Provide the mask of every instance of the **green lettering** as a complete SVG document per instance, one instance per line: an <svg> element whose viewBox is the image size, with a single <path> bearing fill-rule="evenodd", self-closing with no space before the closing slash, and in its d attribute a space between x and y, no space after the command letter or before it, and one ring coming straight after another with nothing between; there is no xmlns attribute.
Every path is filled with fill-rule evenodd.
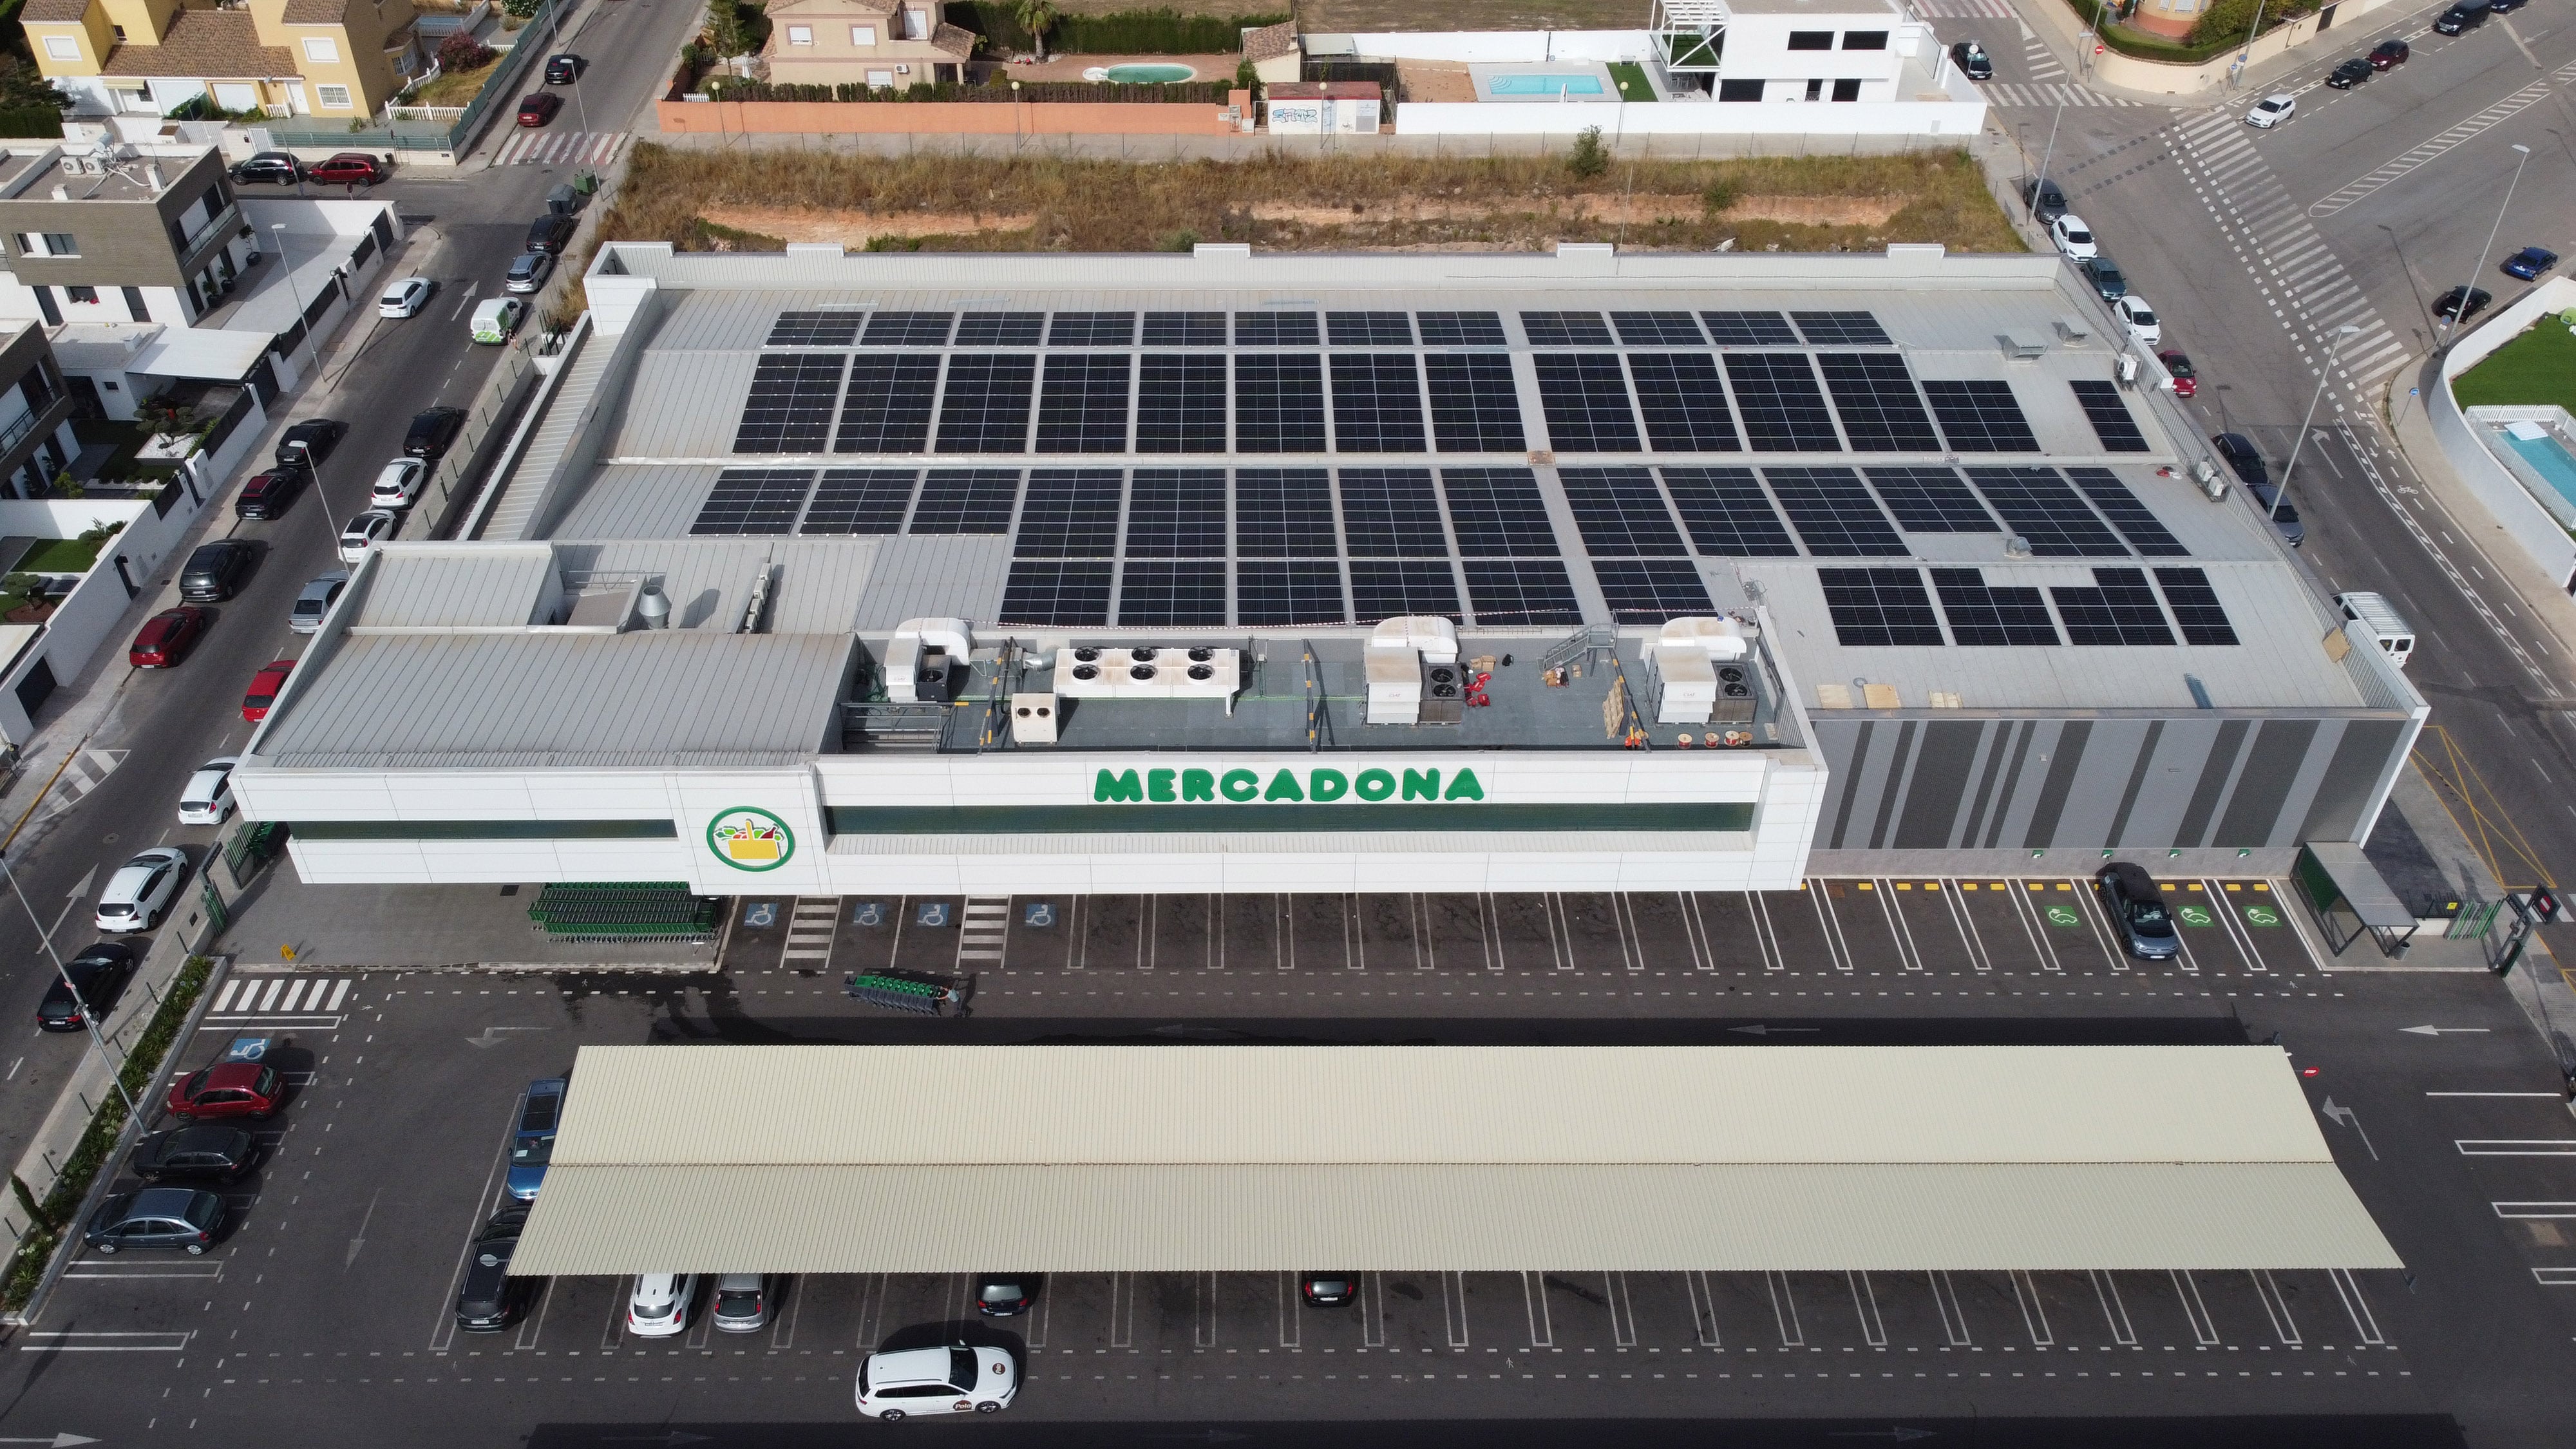
<svg viewBox="0 0 2576 1449"><path fill-rule="evenodd" d="M1454 801L1464 799L1483 800L1486 794L1472 769L1461 769L1454 776L1441 798L1446 801Z"/></svg>
<svg viewBox="0 0 2576 1449"><path fill-rule="evenodd" d="M1317 802L1337 801L1349 791L1348 779L1338 770L1319 769L1309 772L1309 788L1312 799Z"/></svg>
<svg viewBox="0 0 2576 1449"><path fill-rule="evenodd" d="M1281 768L1274 776L1263 796L1264 801L1303 801L1305 796L1293 773Z"/></svg>
<svg viewBox="0 0 2576 1449"><path fill-rule="evenodd" d="M1238 768L1227 772L1219 781L1219 789L1226 799L1237 802L1252 802L1260 791L1257 773L1248 769Z"/></svg>
<svg viewBox="0 0 2576 1449"><path fill-rule="evenodd" d="M1097 771L1095 786L1095 802L1126 801L1142 801L1145 797L1136 771L1132 769L1116 774L1106 769Z"/></svg>
<svg viewBox="0 0 2576 1449"><path fill-rule="evenodd" d="M1158 802L1172 802L1177 798L1173 787L1178 772L1171 769L1153 769L1146 773L1148 799Z"/></svg>
<svg viewBox="0 0 2576 1449"><path fill-rule="evenodd" d="M1181 798L1185 801L1213 801L1215 776L1210 771L1192 768L1184 770L1181 775Z"/></svg>
<svg viewBox="0 0 2576 1449"><path fill-rule="evenodd" d="M1354 790L1362 800L1373 802L1382 801L1390 797L1396 789L1395 777L1385 769L1373 768L1362 772L1356 778Z"/></svg>
<svg viewBox="0 0 2576 1449"><path fill-rule="evenodd" d="M1403 773L1403 798L1408 801L1418 799L1429 801L1439 799L1440 772L1437 768L1421 772L1407 767Z"/></svg>

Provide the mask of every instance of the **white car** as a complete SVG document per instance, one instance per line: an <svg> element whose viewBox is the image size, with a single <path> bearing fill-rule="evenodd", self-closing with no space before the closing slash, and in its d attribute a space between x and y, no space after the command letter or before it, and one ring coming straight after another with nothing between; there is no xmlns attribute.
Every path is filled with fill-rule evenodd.
<svg viewBox="0 0 2576 1449"><path fill-rule="evenodd" d="M398 515L382 509L370 509L351 518L338 540L338 555L342 562L354 566L363 561L371 547L391 536L399 523Z"/></svg>
<svg viewBox="0 0 2576 1449"><path fill-rule="evenodd" d="M178 808L178 819L183 825L219 825L233 813L235 802L229 783L229 775L238 763L238 757L228 756L208 760L192 775L184 789Z"/></svg>
<svg viewBox="0 0 2576 1449"><path fill-rule="evenodd" d="M2278 93L2264 98L2248 111L2245 117L2245 124L2261 129L2269 129L2288 121L2296 114L2295 98L2285 93Z"/></svg>
<svg viewBox="0 0 2576 1449"><path fill-rule="evenodd" d="M2161 344L2161 330L2159 320L2150 305L2141 297L2133 293L2122 296L2114 302L2114 309L2131 337L2139 343L2151 348Z"/></svg>
<svg viewBox="0 0 2576 1449"><path fill-rule="evenodd" d="M998 1412L1014 1399L1017 1385L1016 1367L1007 1351L990 1347L973 1348L961 1343L952 1346L872 1353L863 1362L857 1379L856 1406L861 1414L891 1422L912 1415Z"/></svg>
<svg viewBox="0 0 2576 1449"><path fill-rule="evenodd" d="M2086 224L2071 212L2060 216L2050 225L2050 237L2057 248L2068 260L2079 263L2098 255L2098 244Z"/></svg>
<svg viewBox="0 0 2576 1449"><path fill-rule="evenodd" d="M416 501L429 472L426 460L401 456L383 465L371 489L370 503L375 509L393 510L406 509Z"/></svg>
<svg viewBox="0 0 2576 1449"><path fill-rule="evenodd" d="M378 303L379 316L391 318L407 318L417 315L426 304L435 290L435 284L425 277L411 276L391 283L380 296Z"/></svg>
<svg viewBox="0 0 2576 1449"><path fill-rule="evenodd" d="M100 932L124 933L151 930L170 906L189 867L186 853L173 847L156 847L135 855L112 875L104 890L94 920Z"/></svg>
<svg viewBox="0 0 2576 1449"><path fill-rule="evenodd" d="M697 1280L695 1274L649 1273L639 1275L627 1311L627 1332L639 1337L662 1337L678 1335L686 1329Z"/></svg>

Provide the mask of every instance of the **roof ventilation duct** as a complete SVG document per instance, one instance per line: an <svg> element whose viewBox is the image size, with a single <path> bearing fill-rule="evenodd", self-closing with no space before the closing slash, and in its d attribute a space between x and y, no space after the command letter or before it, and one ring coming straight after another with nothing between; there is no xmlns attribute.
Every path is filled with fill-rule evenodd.
<svg viewBox="0 0 2576 1449"><path fill-rule="evenodd" d="M888 647L885 663L885 684L889 701L897 703L945 703L946 682L951 660L969 658L973 643L967 621L954 618L925 618L906 621L899 626Z"/></svg>

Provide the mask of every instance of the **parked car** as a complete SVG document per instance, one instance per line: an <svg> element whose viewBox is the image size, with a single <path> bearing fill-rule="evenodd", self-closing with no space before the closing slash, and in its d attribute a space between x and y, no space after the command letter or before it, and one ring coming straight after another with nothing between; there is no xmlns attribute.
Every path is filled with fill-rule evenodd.
<svg viewBox="0 0 2576 1449"><path fill-rule="evenodd" d="M35 1021L41 1031L77 1032L108 1017L134 970L136 959L133 949L120 943L100 942L85 949L55 974L38 1008Z"/></svg>
<svg viewBox="0 0 2576 1449"><path fill-rule="evenodd" d="M377 301L379 316L400 319L418 315L435 291L435 283L427 278L415 275L400 279L388 285Z"/></svg>
<svg viewBox="0 0 2576 1449"><path fill-rule="evenodd" d="M2277 485L2269 483L2247 485L2247 491L2264 510L2267 518L2284 541L2294 549L2304 543L2304 525L2295 507L2283 499Z"/></svg>
<svg viewBox="0 0 2576 1449"><path fill-rule="evenodd" d="M2407 62L2411 55L2411 47L2403 40L2393 38L2381 41L2369 54L2368 61L2376 70L2385 71Z"/></svg>
<svg viewBox="0 0 2576 1449"><path fill-rule="evenodd" d="M280 466L300 465L315 470L321 460L325 459L348 430L348 424L338 419L317 417L293 423L281 433L275 449L275 459Z"/></svg>
<svg viewBox="0 0 2576 1449"><path fill-rule="evenodd" d="M232 814L236 804L230 784L230 775L239 762L239 757L227 755L208 760L198 767L183 789L178 808L179 823L191 825L219 825Z"/></svg>
<svg viewBox="0 0 2576 1449"><path fill-rule="evenodd" d="M2157 353L2158 360L2173 379L2173 389L2176 397L2187 398L2196 395L2197 383L2196 368L2188 356L2176 349Z"/></svg>
<svg viewBox="0 0 2576 1449"><path fill-rule="evenodd" d="M2098 244L2086 223L2079 217L2070 212L2061 215L2048 225L2050 238L2060 253L2071 261L2081 262L2098 254Z"/></svg>
<svg viewBox="0 0 2576 1449"><path fill-rule="evenodd" d="M2559 255L2544 248L2534 246L2521 249L2502 264L2502 271L2521 280L2535 280L2556 266Z"/></svg>
<svg viewBox="0 0 2576 1449"><path fill-rule="evenodd" d="M531 220L523 248L527 251L560 255L578 230L578 218L572 214L550 212Z"/></svg>
<svg viewBox="0 0 2576 1449"><path fill-rule="evenodd" d="M2275 93L2257 102L2245 115L2245 124L2260 129L2269 129L2288 122L2296 115L2296 99L2285 93Z"/></svg>
<svg viewBox="0 0 2576 1449"><path fill-rule="evenodd" d="M273 661L256 673L245 694L242 709L243 719L255 723L264 720L276 697L282 691L295 663L291 658Z"/></svg>
<svg viewBox="0 0 2576 1449"><path fill-rule="evenodd" d="M249 572L256 556L254 546L245 540L225 539L202 544L191 553L180 574L179 584L182 600L193 603L221 602L233 595Z"/></svg>
<svg viewBox="0 0 2576 1449"><path fill-rule="evenodd" d="M386 509L370 509L353 516L344 528L338 540L338 555L343 563L355 566L362 563L371 548L391 537L401 521L398 515Z"/></svg>
<svg viewBox="0 0 2576 1449"><path fill-rule="evenodd" d="M248 1171L258 1157L257 1138L246 1129L216 1124L201 1124L155 1133L142 1139L128 1155L127 1172L147 1182L197 1181L232 1182Z"/></svg>
<svg viewBox="0 0 2576 1449"><path fill-rule="evenodd" d="M729 1332L754 1332L766 1325L771 1311L767 1276L759 1274L725 1274L717 1277L713 1294L712 1323L716 1330Z"/></svg>
<svg viewBox="0 0 2576 1449"><path fill-rule="evenodd" d="M2478 314L2492 301L2491 294L2484 289L2453 287L2436 299L2433 310L2437 318L2466 321Z"/></svg>
<svg viewBox="0 0 2576 1449"><path fill-rule="evenodd" d="M543 1286L543 1278L509 1276L508 1267L530 1211L525 1206L513 1206L493 1216L477 1234L456 1306L456 1322L460 1330L475 1332L498 1332L522 1317Z"/></svg>
<svg viewBox="0 0 2576 1449"><path fill-rule="evenodd" d="M2067 209L2067 202L2064 192L2054 181L2039 177L2024 184L2023 197L2030 209L2034 221L2044 226L2064 214Z"/></svg>
<svg viewBox="0 0 2576 1449"><path fill-rule="evenodd" d="M435 464L455 439L467 415L462 409L450 407L431 407L416 414L407 431L403 447L403 454Z"/></svg>
<svg viewBox="0 0 2576 1449"><path fill-rule="evenodd" d="M470 336L474 343L492 345L506 344L524 318L526 303L515 297L504 296L487 299L479 304L469 320Z"/></svg>
<svg viewBox="0 0 2576 1449"><path fill-rule="evenodd" d="M2492 13L2505 14L2519 10L2528 0L2488 0L2488 8Z"/></svg>
<svg viewBox="0 0 2576 1449"><path fill-rule="evenodd" d="M257 1062L226 1062L198 1070L171 1083L164 1104L169 1113L185 1121L236 1118L264 1119L272 1114L284 1101L284 1082L274 1068Z"/></svg>
<svg viewBox="0 0 2576 1449"><path fill-rule="evenodd" d="M258 153L230 167L231 178L238 183L259 182L292 185L305 175L304 167L289 152L267 151Z"/></svg>
<svg viewBox="0 0 2576 1449"><path fill-rule="evenodd" d="M913 1415L1000 1411L1015 1398L1018 1375L1009 1353L993 1347L971 1347L961 1342L950 1346L872 1353L863 1360L857 1379L856 1406L860 1414L891 1422Z"/></svg>
<svg viewBox="0 0 2576 1449"><path fill-rule="evenodd" d="M1976 41L1960 41L1951 46L1952 59L1971 80L1980 81L1991 79L1993 75L1993 66L1990 58Z"/></svg>
<svg viewBox="0 0 2576 1449"><path fill-rule="evenodd" d="M515 1200L532 1201L537 1197L553 1147L568 1086L568 1079L557 1077L531 1081L522 1103L506 1179L507 1194Z"/></svg>
<svg viewBox="0 0 2576 1449"><path fill-rule="evenodd" d="M2127 293L2127 284L2125 276L2107 255L2098 253L2080 264L2080 270L2106 302L2115 302Z"/></svg>
<svg viewBox="0 0 2576 1449"><path fill-rule="evenodd" d="M544 72L544 83L550 85L571 85L576 83L586 63L582 57L573 53L559 53L548 57Z"/></svg>
<svg viewBox="0 0 2576 1449"><path fill-rule="evenodd" d="M350 184L370 186L388 178L391 174L389 166L371 154L343 151L307 168L307 178L315 182L330 184Z"/></svg>
<svg viewBox="0 0 2576 1449"><path fill-rule="evenodd" d="M137 669L174 667L183 661L201 639L211 616L204 608L182 605L163 611L149 618L139 629L129 649L129 665Z"/></svg>
<svg viewBox="0 0 2576 1449"><path fill-rule="evenodd" d="M562 106L561 98L549 92L540 91L529 95L523 99L517 114L517 124L522 127L544 127L557 115Z"/></svg>
<svg viewBox="0 0 2576 1449"><path fill-rule="evenodd" d="M2346 59L2326 76L2323 83L2330 88L2347 90L2370 79L2377 73L2377 69L2368 60L2361 58Z"/></svg>
<svg viewBox="0 0 2576 1449"><path fill-rule="evenodd" d="M416 501L430 471L429 464L420 458L399 457L384 464L370 490L370 505L380 509L407 509Z"/></svg>
<svg viewBox="0 0 2576 1449"><path fill-rule="evenodd" d="M93 1215L84 1235L88 1247L101 1256L129 1249L175 1249L199 1256L210 1250L225 1220L224 1200L212 1191L184 1188L149 1188L108 1198Z"/></svg>
<svg viewBox="0 0 2576 1449"><path fill-rule="evenodd" d="M514 259L505 276L505 291L514 294L532 294L541 288L555 265L555 259L551 254L543 252L527 252Z"/></svg>
<svg viewBox="0 0 2576 1449"><path fill-rule="evenodd" d="M2161 342L2161 323L2148 301L2134 294L2124 294L2113 303L2114 310L2132 339L2145 347L2153 348Z"/></svg>
<svg viewBox="0 0 2576 1449"><path fill-rule="evenodd" d="M2154 879L2146 870L2132 863L2116 862L2101 867L2095 878L2098 897L2116 925L2127 953L2141 960L2168 960L2180 954L2180 940L2173 918Z"/></svg>
<svg viewBox="0 0 2576 1449"><path fill-rule="evenodd" d="M2457 36L2484 23L2491 10L2483 0L2467 0L2467 3L2454 4L2434 21L2433 28L2437 33L2447 36Z"/></svg>
<svg viewBox="0 0 2576 1449"><path fill-rule="evenodd" d="M2243 483L2250 487L2268 483L2268 471L2264 460L2255 444L2244 435L2230 432L2214 435L2212 441L2216 450Z"/></svg>
<svg viewBox="0 0 2576 1449"><path fill-rule="evenodd" d="M188 856L179 848L163 846L141 851L109 877L93 920L98 930L115 934L152 930L175 899L178 887L188 873Z"/></svg>
<svg viewBox="0 0 2576 1449"><path fill-rule="evenodd" d="M695 1274L646 1273L638 1276L627 1311L627 1330L637 1337L664 1337L678 1335L686 1329L698 1278Z"/></svg>
<svg viewBox="0 0 2576 1449"><path fill-rule="evenodd" d="M1358 1293L1359 1275L1346 1273L1308 1273L1301 1275L1299 1280L1301 1295L1308 1304L1316 1306L1338 1306L1353 1301Z"/></svg>
<svg viewBox="0 0 2576 1449"><path fill-rule="evenodd" d="M307 476L306 470L299 466L287 466L254 474L236 496L234 508L237 518L252 521L272 520L282 515L298 495Z"/></svg>
<svg viewBox="0 0 2576 1449"><path fill-rule="evenodd" d="M1033 1285L1026 1276L1012 1274L986 1274L976 1280L975 1303L979 1314L991 1317L1012 1317L1025 1312L1034 1301Z"/></svg>
<svg viewBox="0 0 2576 1449"><path fill-rule="evenodd" d="M323 620L348 583L350 576L346 571L335 571L318 577L306 584L290 610L289 625L291 631L298 634L312 634L317 632Z"/></svg>

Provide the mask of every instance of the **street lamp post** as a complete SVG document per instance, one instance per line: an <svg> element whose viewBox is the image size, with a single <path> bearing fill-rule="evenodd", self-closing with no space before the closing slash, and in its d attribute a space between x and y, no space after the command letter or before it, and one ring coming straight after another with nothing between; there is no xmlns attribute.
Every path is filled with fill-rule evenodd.
<svg viewBox="0 0 2576 1449"><path fill-rule="evenodd" d="M2033 184L2027 210L2032 220L2036 222L2036 210L2041 189L2046 185L2049 165L2053 162L2054 143L2066 104L2066 96L2062 93L2053 118L2048 140L2044 149L2043 159Z"/></svg>
<svg viewBox="0 0 2576 1449"><path fill-rule="evenodd" d="M2315 414L2330 379L2337 354L2342 344L2361 330L2356 324L2345 324L2336 328L2327 349L2323 365L2320 370L2318 383L2297 435L2272 503L2267 510L2267 517L2277 522L2280 509L2287 499L2289 486Z"/></svg>
<svg viewBox="0 0 2576 1449"><path fill-rule="evenodd" d="M122 1072L114 1070L116 1064L109 1054L106 1041L101 1035L88 999L82 996L70 976L53 943L50 932L37 915L4 856L0 856L0 874L8 878L11 888L39 934L40 940L59 977L74 996L85 1028L102 1059L111 1062L111 1080L131 1119L137 1115L134 1101L122 1080Z"/></svg>
<svg viewBox="0 0 2576 1449"><path fill-rule="evenodd" d="M2474 280L2486 257L2491 255L2514 191L2531 152L2530 146L2517 143L2512 148L2519 156L2514 174L2510 181L2489 236L2478 257L2473 259L2471 274L2462 284L2458 303L2450 317L2444 321L2440 342L2446 345L2452 332L2468 312L2468 298L2473 288Z"/></svg>
<svg viewBox="0 0 2576 1449"><path fill-rule="evenodd" d="M299 288L294 280L285 244L285 227L283 223L272 223L270 228L275 236L280 264L296 305L298 323L304 330L306 341L311 344L315 368L319 369L320 354L318 342L313 342L310 321L305 318ZM319 464L308 451L306 456L313 475L313 481L318 503L324 515L332 546L337 549L339 532L328 505L327 494L319 475Z"/></svg>

